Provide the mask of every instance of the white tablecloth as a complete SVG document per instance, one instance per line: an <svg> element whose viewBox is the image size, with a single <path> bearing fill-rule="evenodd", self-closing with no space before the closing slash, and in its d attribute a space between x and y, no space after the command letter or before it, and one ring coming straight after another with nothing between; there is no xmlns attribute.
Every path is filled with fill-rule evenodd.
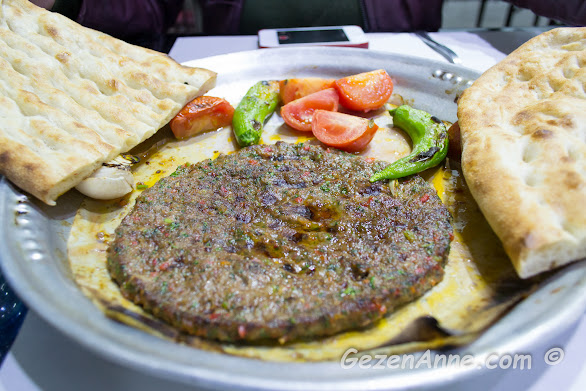
<svg viewBox="0 0 586 391"><path fill-rule="evenodd" d="M142 372L115 364L98 356L65 336L31 312L27 318L11 352L0 370L0 391L75 390L93 391L153 390L194 390L191 387L151 376ZM586 316L582 316L581 321L569 330L563 330L529 351L533 358L533 368L529 370L495 370L486 375L450 386L448 390L521 390L540 391L563 390L582 391L586 389ZM479 34L464 32L444 32L431 34L432 38L454 50L462 60L462 65L482 72L503 58L505 54L495 48L495 41L488 42ZM178 39L169 54L179 62L238 51L258 49L256 36L236 36L232 37L191 37ZM368 35L370 43L369 49L424 57L441 61L446 60L428 47L413 34L376 33ZM564 348L565 358L559 365L547 366L543 361L543 353L553 346ZM509 34L505 39L509 42L502 42L505 46L520 35Z"/></svg>
<svg viewBox="0 0 586 391"><path fill-rule="evenodd" d="M176 41L169 54L173 58L179 62L239 51L254 50L258 48L257 36L216 36L214 37L189 37L181 38ZM462 65L482 72L506 56L505 54L496 49L490 44L475 34L464 32L447 32L443 33L430 33L431 37L437 41L451 48L462 60ZM386 52L419 56L440 61L446 61L443 57L431 49L413 34L383 33L367 34L369 41L369 50L374 50Z"/></svg>

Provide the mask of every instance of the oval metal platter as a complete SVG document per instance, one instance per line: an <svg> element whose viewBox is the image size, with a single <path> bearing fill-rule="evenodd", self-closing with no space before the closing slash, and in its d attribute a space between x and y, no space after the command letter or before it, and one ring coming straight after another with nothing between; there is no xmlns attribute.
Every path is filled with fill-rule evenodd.
<svg viewBox="0 0 586 391"><path fill-rule="evenodd" d="M435 387L478 375L477 368L453 365L433 369L426 366L408 370L387 368L381 369L342 368L339 362L295 363L268 362L199 350L161 339L109 319L83 295L72 278L67 257L66 245L72 220L82 200L79 193L72 191L62 196L55 207L49 207L24 194L3 179L0 185L0 249L2 269L8 280L28 306L55 327L88 348L116 362L204 388L219 389L239 389L334 390L367 389L372 390ZM204 67L218 72L217 88L209 92L235 90L243 92L257 80L312 76L334 78L380 68L386 69L395 82L395 93L424 110L432 111L445 120L456 121L456 101L459 95L479 74L475 71L452 65L411 57L394 55L361 49L339 48L295 48L291 49L266 49L212 57L191 62L187 65ZM478 359L497 352L522 352L534 345L560 333L574 324L586 309L586 261L561 269L464 350L453 351L472 355Z"/></svg>

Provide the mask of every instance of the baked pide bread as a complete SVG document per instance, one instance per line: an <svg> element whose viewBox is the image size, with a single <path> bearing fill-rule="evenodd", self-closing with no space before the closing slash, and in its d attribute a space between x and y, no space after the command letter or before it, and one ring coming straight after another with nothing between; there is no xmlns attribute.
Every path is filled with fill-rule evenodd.
<svg viewBox="0 0 586 391"><path fill-rule="evenodd" d="M182 66L163 54L147 49L131 45L107 35L84 27L61 15L44 10L24 0L0 0L0 172L16 185L50 205L54 204L57 197L73 187L107 161L141 143L170 121L186 103L214 86L216 74L208 70Z"/></svg>
<svg viewBox="0 0 586 391"><path fill-rule="evenodd" d="M462 159L463 172L472 193L491 226L501 240L520 277L525 278L586 257L586 28L558 28L542 34L530 40L482 75L462 96L458 103L458 117L461 130L463 152Z"/></svg>

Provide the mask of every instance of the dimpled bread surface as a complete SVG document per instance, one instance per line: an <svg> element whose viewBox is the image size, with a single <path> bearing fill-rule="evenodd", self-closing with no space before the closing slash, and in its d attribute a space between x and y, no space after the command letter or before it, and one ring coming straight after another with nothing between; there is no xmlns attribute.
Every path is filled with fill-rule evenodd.
<svg viewBox="0 0 586 391"><path fill-rule="evenodd" d="M105 34L84 27L61 15L44 10L24 0L0 0L0 172L16 185L50 205L54 205L57 197L73 187L107 161L144 141L172 119L186 103L213 87L216 75L213 71L182 66L164 54L128 44Z"/></svg>
<svg viewBox="0 0 586 391"><path fill-rule="evenodd" d="M526 278L586 257L586 28L557 28L544 33L530 40L486 72L463 94L458 103L458 116L462 138L462 165L464 174L473 195L493 229L500 238L520 277Z"/></svg>

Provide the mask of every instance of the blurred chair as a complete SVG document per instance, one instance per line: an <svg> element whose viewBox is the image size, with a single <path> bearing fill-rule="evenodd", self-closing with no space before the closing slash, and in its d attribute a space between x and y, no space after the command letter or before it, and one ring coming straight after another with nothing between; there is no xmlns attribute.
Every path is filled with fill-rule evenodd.
<svg viewBox="0 0 586 391"><path fill-rule="evenodd" d="M515 13L522 10L512 4L509 4L507 13L506 17L504 21L503 27L511 27ZM482 27L483 20L486 9L487 2L491 0L480 0L480 6L477 14L476 23L476 27ZM539 26L541 16L534 14L533 26ZM552 19L549 19L548 25L555 25L559 23Z"/></svg>

